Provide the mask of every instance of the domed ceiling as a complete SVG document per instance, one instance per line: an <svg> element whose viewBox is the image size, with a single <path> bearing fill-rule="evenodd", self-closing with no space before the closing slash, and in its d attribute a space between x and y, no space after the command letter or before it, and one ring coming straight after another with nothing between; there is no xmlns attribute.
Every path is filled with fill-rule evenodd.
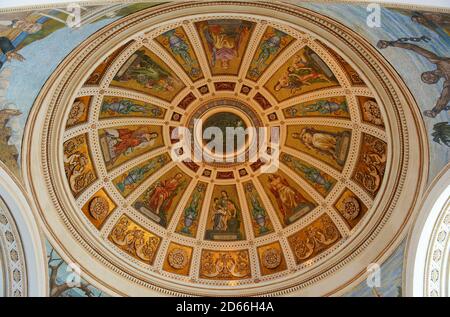
<svg viewBox="0 0 450 317"><path fill-rule="evenodd" d="M76 259L86 252L97 255L104 267L130 279L133 283L174 293L201 294L228 294L237 288L248 294L272 293L286 290L316 277L349 258L358 247L366 247L387 220L395 203L393 199L405 182L400 180L406 164L401 134L407 124L400 114L385 115L408 97L388 97L390 87L378 83L390 81L380 75L383 69L367 66L367 73L323 35L314 32L313 22L301 23L308 13L297 13L298 24L266 17L260 10L276 10L272 7L246 5L236 13L218 10L196 16L188 4L179 4L159 13L141 13L118 22L89 40L62 65L60 77L46 95L54 106L44 123L49 139L42 139L44 167L48 166L46 185L54 203L60 206L55 219L47 220L50 232L60 225L67 226L70 238L54 233L61 239L67 239L66 252ZM199 142L205 150L202 160L177 160L174 153L182 156L187 150L180 147L182 136L176 128L184 127L193 132L193 140L200 139L204 131L193 127L198 118L204 122L203 128L252 127L279 128L279 168L267 169L267 157L277 151L270 137L262 159L252 159L248 152L257 135L248 135L241 146L237 146L227 162L214 161L219 155ZM346 44L360 47L352 51L368 49L359 44ZM104 283L120 288L105 277ZM381 188L392 192L381 196ZM72 245L87 251L73 251Z"/></svg>

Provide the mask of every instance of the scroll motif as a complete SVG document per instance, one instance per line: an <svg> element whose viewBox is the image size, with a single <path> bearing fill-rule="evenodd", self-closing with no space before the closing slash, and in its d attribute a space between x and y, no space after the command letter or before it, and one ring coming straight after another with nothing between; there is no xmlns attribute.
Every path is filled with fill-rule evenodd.
<svg viewBox="0 0 450 317"><path fill-rule="evenodd" d="M219 251L203 250L201 258L200 278L210 279L227 280L245 279L251 277L251 271L248 250L232 251Z"/></svg>
<svg viewBox="0 0 450 317"><path fill-rule="evenodd" d="M89 109L92 97L90 96L85 96L83 97L79 97L75 99L70 110L66 124L66 128L72 127L81 123L83 123L87 121Z"/></svg>
<svg viewBox="0 0 450 317"><path fill-rule="evenodd" d="M168 31L157 37L155 40L161 44L177 61L181 65L184 70L193 81L203 78L202 72L196 56L188 37L182 27L179 27Z"/></svg>
<svg viewBox="0 0 450 317"><path fill-rule="evenodd" d="M297 264L299 264L314 257L329 248L339 240L341 236L336 226L328 215L324 214L307 227L302 229L288 238L289 243L295 258Z"/></svg>
<svg viewBox="0 0 450 317"><path fill-rule="evenodd" d="M88 148L87 139L87 135L84 134L70 139L64 143L63 147L64 153L64 167L66 176L69 182L70 188L72 192L76 197L79 194L97 179L95 171L92 164Z"/></svg>
<svg viewBox="0 0 450 317"><path fill-rule="evenodd" d="M359 157L353 177L354 180L359 184L373 197L375 196L380 188L384 175L387 157L387 144L383 141L377 138L367 134L364 134Z"/></svg>
<svg viewBox="0 0 450 317"><path fill-rule="evenodd" d="M136 224L126 216L122 216L112 230L108 239L121 249L130 255L142 261L152 265L161 240L161 238L148 231L145 230Z"/></svg>

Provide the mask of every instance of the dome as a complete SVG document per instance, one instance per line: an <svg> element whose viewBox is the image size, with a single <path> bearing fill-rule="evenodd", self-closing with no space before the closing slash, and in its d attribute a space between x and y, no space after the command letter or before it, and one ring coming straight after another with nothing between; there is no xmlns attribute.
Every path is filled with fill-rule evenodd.
<svg viewBox="0 0 450 317"><path fill-rule="evenodd" d="M423 138L413 99L398 76L384 59L356 33L332 20L306 9L268 4L240 2L236 4L177 3L140 11L110 24L87 39L61 63L36 100L24 145L28 155L39 160L39 164L27 166L27 185L33 193L48 234L62 247L61 252L81 264L83 269L105 287L123 295L142 295L157 292L174 295L232 295L236 290L245 295L302 293L314 290L322 295L333 294L348 283L348 276L362 271L395 240L415 202L413 193L421 188L422 177L414 167L425 162L424 153L409 146L413 141L422 142ZM226 154L210 146L206 137L208 127L225 133L228 127L239 129L256 128L238 142L234 134L221 140L225 149L231 141L237 141ZM259 157L252 156L252 149L265 141ZM194 141L191 147L182 147L187 138ZM203 157L194 157L197 149Z"/></svg>

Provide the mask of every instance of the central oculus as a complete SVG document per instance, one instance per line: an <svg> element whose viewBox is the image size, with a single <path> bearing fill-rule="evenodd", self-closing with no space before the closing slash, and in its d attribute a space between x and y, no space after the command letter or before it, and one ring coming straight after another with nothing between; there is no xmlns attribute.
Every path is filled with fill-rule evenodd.
<svg viewBox="0 0 450 317"><path fill-rule="evenodd" d="M263 126L261 120L252 107L238 100L225 98L218 98L205 103L199 106L188 119L187 126L194 138L194 148L198 151L202 152L203 162L217 166L228 166L243 163L238 158L248 159L248 152L251 147L257 140L255 132L250 128L259 128ZM220 145L218 151L215 146L211 146L213 140L214 145Z"/></svg>
<svg viewBox="0 0 450 317"><path fill-rule="evenodd" d="M242 141L239 145L240 140L239 139L238 134L243 133L247 127L246 122L242 119L240 115L230 112L225 112L221 111L223 112L218 112L211 115L204 120L202 128L204 135L208 134L208 130L214 133L214 129L219 129L223 136L223 151L227 151L228 147L232 147L233 151L236 152L244 147L248 137L246 134ZM203 140L203 143L206 144L208 140Z"/></svg>

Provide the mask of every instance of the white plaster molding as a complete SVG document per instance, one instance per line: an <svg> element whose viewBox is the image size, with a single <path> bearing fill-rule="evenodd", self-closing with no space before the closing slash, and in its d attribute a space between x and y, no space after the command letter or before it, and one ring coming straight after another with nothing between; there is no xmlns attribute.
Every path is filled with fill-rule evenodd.
<svg viewBox="0 0 450 317"><path fill-rule="evenodd" d="M10 226L10 231L14 236L14 243L17 244L17 250L20 261L20 253L23 252L24 260L24 271L22 276L23 296L46 296L48 292L47 267L45 248L41 233L34 217L34 213L22 189L17 182L1 165L0 167L0 196L3 202L3 206L2 210L8 222L5 226ZM14 292L9 292L5 289L5 293L9 295L14 295ZM6 262L4 253L3 261ZM16 228L16 234L13 233ZM14 285L9 286L14 288Z"/></svg>
<svg viewBox="0 0 450 317"><path fill-rule="evenodd" d="M450 210L449 206L450 198L450 165L447 165L430 186L428 191L425 195L408 239L407 250L405 273L406 273L405 288L406 296L449 296L449 289L450 281L446 278L442 278L449 272L445 269L449 262L448 251L448 244L445 252L441 250L439 257L432 254L436 249L436 243L445 244L449 239L448 223ZM439 235L442 231L445 236Z"/></svg>

